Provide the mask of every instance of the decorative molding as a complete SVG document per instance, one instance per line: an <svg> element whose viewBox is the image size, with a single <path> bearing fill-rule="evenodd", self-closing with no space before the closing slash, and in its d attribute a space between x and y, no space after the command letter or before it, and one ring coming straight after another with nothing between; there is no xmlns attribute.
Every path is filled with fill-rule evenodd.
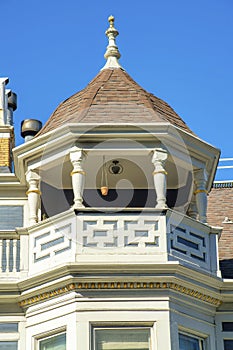
<svg viewBox="0 0 233 350"><path fill-rule="evenodd" d="M82 170L75 170L77 171L73 171L70 173L70 177L71 176L75 174L79 174L86 175L86 172Z"/></svg>
<svg viewBox="0 0 233 350"><path fill-rule="evenodd" d="M52 290L23 300L19 302L19 307L26 307L42 301L56 297L60 295L68 293L72 291L83 290L140 290L151 289L162 290L166 289L169 290L173 290L180 293L210 304L217 307L221 305L221 300L202 293L194 289L188 288L176 283L168 282L134 282L123 281L119 282L85 282L71 283L63 287Z"/></svg>
<svg viewBox="0 0 233 350"><path fill-rule="evenodd" d="M159 170L157 171L153 171L152 174L153 175L161 173L162 174L168 175L168 172L164 170Z"/></svg>
<svg viewBox="0 0 233 350"><path fill-rule="evenodd" d="M26 192L26 196L27 195L31 193L35 193L41 195L42 194L40 190L36 189L31 189L33 190L29 190Z"/></svg>
<svg viewBox="0 0 233 350"><path fill-rule="evenodd" d="M207 195L208 191L203 189L199 189L195 191L194 190L194 195L198 194L199 193L206 193Z"/></svg>
<svg viewBox="0 0 233 350"><path fill-rule="evenodd" d="M225 182L224 181L222 182L214 182L212 187L216 189L221 188L233 188L233 181L229 181Z"/></svg>
<svg viewBox="0 0 233 350"><path fill-rule="evenodd" d="M22 307L28 306L44 300L52 298L62 294L66 294L66 293L71 291L75 289L75 283L74 285L73 283L66 286L50 291L37 295L27 299L23 300L19 302L19 306Z"/></svg>

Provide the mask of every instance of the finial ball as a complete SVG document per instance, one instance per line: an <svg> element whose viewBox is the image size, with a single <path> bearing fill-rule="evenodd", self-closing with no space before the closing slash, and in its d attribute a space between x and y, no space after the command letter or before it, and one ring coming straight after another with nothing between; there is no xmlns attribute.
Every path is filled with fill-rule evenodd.
<svg viewBox="0 0 233 350"><path fill-rule="evenodd" d="M114 16L111 15L111 17L110 15L108 19L109 23L114 22Z"/></svg>

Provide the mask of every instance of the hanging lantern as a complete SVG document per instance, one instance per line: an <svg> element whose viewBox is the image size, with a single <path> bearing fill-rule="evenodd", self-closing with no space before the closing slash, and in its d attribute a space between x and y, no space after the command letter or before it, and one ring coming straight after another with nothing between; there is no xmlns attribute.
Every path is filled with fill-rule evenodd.
<svg viewBox="0 0 233 350"><path fill-rule="evenodd" d="M100 188L102 196L107 196L108 192L108 186L107 171L105 162L105 158L103 155L103 163L101 177L101 188Z"/></svg>

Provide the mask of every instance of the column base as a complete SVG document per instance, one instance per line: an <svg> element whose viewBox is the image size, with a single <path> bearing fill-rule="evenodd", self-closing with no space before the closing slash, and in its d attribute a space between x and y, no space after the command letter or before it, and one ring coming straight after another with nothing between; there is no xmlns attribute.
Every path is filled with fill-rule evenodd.
<svg viewBox="0 0 233 350"><path fill-rule="evenodd" d="M30 218L29 221L29 225L31 226L38 223L38 218Z"/></svg>
<svg viewBox="0 0 233 350"><path fill-rule="evenodd" d="M207 218L205 217L199 217L199 221L204 224L209 224L207 222Z"/></svg>
<svg viewBox="0 0 233 350"><path fill-rule="evenodd" d="M168 206L165 204L157 204L155 207L155 209L168 209Z"/></svg>
<svg viewBox="0 0 233 350"><path fill-rule="evenodd" d="M75 209L85 208L85 206L81 203L74 203L72 207L70 208Z"/></svg>

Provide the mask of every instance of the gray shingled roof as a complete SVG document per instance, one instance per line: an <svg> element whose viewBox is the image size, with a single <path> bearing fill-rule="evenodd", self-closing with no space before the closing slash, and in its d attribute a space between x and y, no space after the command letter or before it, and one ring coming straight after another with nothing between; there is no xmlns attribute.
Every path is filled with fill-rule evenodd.
<svg viewBox="0 0 233 350"><path fill-rule="evenodd" d="M111 123L115 124L120 123L145 123L168 122L188 132L193 134L186 124L172 108L165 102L145 90L139 85L121 68L115 69L104 69L88 84L86 88L70 97L61 103L53 113L37 136L44 134L61 126L70 123Z"/></svg>

